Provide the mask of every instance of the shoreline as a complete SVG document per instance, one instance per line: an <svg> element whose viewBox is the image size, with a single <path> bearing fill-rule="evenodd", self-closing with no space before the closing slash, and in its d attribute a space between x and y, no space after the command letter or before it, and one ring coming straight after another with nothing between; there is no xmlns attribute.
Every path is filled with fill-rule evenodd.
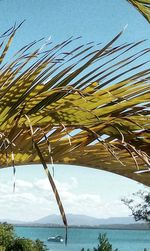
<svg viewBox="0 0 150 251"><path fill-rule="evenodd" d="M136 224L122 224L104 225L93 226L87 225L70 225L69 224L68 229L76 228L85 229L101 229L118 230L145 230L150 231L150 228L145 224L138 224L134 223ZM42 224L11 224L15 227L23 227L44 228L66 228L62 225L58 225Z"/></svg>

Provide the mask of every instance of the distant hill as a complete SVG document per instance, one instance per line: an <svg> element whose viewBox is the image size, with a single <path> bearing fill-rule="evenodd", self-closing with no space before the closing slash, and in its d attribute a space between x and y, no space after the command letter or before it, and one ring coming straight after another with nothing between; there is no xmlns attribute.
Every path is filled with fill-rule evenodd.
<svg viewBox="0 0 150 251"><path fill-rule="evenodd" d="M133 217L112 217L105 219L100 219L93 217L85 215L79 215L69 214L67 215L68 225L71 227L79 227L85 228L87 227L92 228L96 228L117 229L127 229L144 230L149 229L148 225L144 223L140 222L138 223L134 221ZM63 222L62 221L61 216L53 214L54 215L49 215L38 220L29 222L21 221L6 219L0 219L0 222L6 222L12 224L16 226L20 226L31 227L29 226L36 227L59 227L63 226Z"/></svg>
<svg viewBox="0 0 150 251"><path fill-rule="evenodd" d="M101 219L89 216L83 215L79 215L69 214L67 215L68 225L79 226L92 226L111 225L125 225L134 224L137 222L135 222L133 217L112 217L104 219ZM24 225L63 225L63 223L61 217L61 216L53 214L54 215L49 215L45 217L39 219L35 221L29 221L31 222L24 221L20 221L8 219L0 219L0 222L7 222L11 224Z"/></svg>
<svg viewBox="0 0 150 251"><path fill-rule="evenodd" d="M149 229L147 224L143 223L142 222L138 223L135 222L133 217L112 217L104 219L101 219L89 216L84 215L80 215L68 214L67 216L68 224L71 228L71 226L76 227L85 227L98 228L117 229L136 229L142 230ZM29 222L6 219L0 219L0 222L6 222L17 226L21 226L46 227L58 227L63 226L63 223L60 215L49 215L47 216L39 219L35 221Z"/></svg>
<svg viewBox="0 0 150 251"><path fill-rule="evenodd" d="M0 223L2 223L7 222L7 223L15 225L16 224L21 225L29 223L28 222L16 220L6 219L0 219Z"/></svg>
<svg viewBox="0 0 150 251"><path fill-rule="evenodd" d="M135 222L133 218L134 217L112 217L105 219L101 219L89 216L83 215L79 215L69 214L67 215L68 225L83 226L90 226L105 225L122 224L134 224ZM58 225L63 225L61 217L57 215L49 215L33 222L35 224L45 224Z"/></svg>

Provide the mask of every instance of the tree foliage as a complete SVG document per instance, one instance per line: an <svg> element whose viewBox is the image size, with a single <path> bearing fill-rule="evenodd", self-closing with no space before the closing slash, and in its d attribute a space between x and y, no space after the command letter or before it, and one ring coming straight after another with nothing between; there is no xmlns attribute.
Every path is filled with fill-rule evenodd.
<svg viewBox="0 0 150 251"><path fill-rule="evenodd" d="M100 234L98 238L99 242L98 246L93 248L93 250L93 251L115 251L119 251L117 248L113 250L112 243L111 245L108 239L106 234ZM92 250L88 249L86 250L83 248L82 247L81 251L92 251ZM148 251L145 247L144 250L144 251Z"/></svg>
<svg viewBox="0 0 150 251"><path fill-rule="evenodd" d="M6 247L4 248L8 249L10 244L13 243L14 239L15 239L15 235L14 231L13 226L6 223L2 223L4 224L0 224L0 247Z"/></svg>
<svg viewBox="0 0 150 251"><path fill-rule="evenodd" d="M122 200L126 206L127 205L130 210L131 210L132 214L134 217L136 221L143 221L149 224L150 224L150 192L148 191L141 191L141 190L136 193L134 193L132 194L132 198L129 199L127 198L122 199Z"/></svg>
<svg viewBox="0 0 150 251"><path fill-rule="evenodd" d="M48 250L46 246L43 242L38 239L34 241L29 239L23 238L18 238L15 233L14 230L13 226L9 224L5 223L1 224L0 225L0 251L44 251Z"/></svg>
<svg viewBox="0 0 150 251"><path fill-rule="evenodd" d="M118 251L118 249L113 250L112 246L109 241L106 235L107 234L100 234L98 238L99 242L98 246L93 248L93 251ZM84 247L81 251L85 251ZM90 249L86 250L89 251L90 251Z"/></svg>

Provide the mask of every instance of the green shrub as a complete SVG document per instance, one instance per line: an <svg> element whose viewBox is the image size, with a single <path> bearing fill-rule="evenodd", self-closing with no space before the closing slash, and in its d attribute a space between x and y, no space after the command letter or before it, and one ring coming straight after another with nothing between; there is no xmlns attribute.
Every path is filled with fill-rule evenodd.
<svg viewBox="0 0 150 251"><path fill-rule="evenodd" d="M112 246L109 242L107 237L106 234L100 234L98 238L99 242L99 243L96 249L94 246L93 251L120 251L117 249L113 250L112 247ZM85 251L84 247L83 249L82 247L81 251ZM90 249L86 250L89 251L90 251Z"/></svg>
<svg viewBox="0 0 150 251"><path fill-rule="evenodd" d="M99 239L99 243L96 249L94 246L93 251L120 251L117 249L113 250L112 247L112 246L109 242L107 237L106 234L99 234L98 241ZM90 251L90 249L84 250L86 249L82 248L81 251ZM145 247L144 250L144 251L148 251Z"/></svg>
<svg viewBox="0 0 150 251"><path fill-rule="evenodd" d="M5 223L1 224L0 225L0 251L44 251L48 250L46 246L43 242L38 239L34 241L29 239L23 238L18 238L15 234L13 226L9 224Z"/></svg>

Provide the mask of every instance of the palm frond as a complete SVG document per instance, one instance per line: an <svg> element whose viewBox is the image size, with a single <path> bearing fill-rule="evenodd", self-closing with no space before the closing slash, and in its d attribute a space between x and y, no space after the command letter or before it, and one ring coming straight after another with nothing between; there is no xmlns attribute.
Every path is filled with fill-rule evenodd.
<svg viewBox="0 0 150 251"><path fill-rule="evenodd" d="M144 16L149 23L150 23L150 0L126 0L129 2Z"/></svg>
<svg viewBox="0 0 150 251"><path fill-rule="evenodd" d="M0 82L0 168L8 167L12 166L12 148L13 150L13 165L15 174L15 165L36 164L42 163L54 191L56 198L64 223L67 228L67 221L59 195L52 177L48 170L47 164L57 163L62 164L72 164L104 170L122 175L138 181L146 185L150 185L150 175L149 171L150 167L150 139L149 135L150 125L149 109L150 99L150 90L149 86L150 76L149 61L145 61L145 56L150 54L150 49L146 48L139 50L138 48L144 41L117 46L113 45L123 32L120 33L103 47L94 44L80 45L73 47L74 39L71 38L43 52L39 49L30 52L35 42L23 47L15 55L9 62L5 62L4 54L6 54L10 46L10 41L15 34L16 30L8 30L8 34L4 33L2 37L1 55ZM68 44L72 44L71 50L67 49Z"/></svg>

